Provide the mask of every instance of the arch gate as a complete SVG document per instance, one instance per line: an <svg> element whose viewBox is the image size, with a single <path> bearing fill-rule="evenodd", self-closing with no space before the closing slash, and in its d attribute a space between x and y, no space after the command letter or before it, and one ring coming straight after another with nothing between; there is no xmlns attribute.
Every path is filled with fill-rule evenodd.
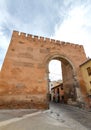
<svg viewBox="0 0 91 130"><path fill-rule="evenodd" d="M35 36L29 35L31 34L20 33L16 31L13 31L13 32L10 44L3 64L0 75L0 103L3 107L20 108L48 108L48 97L47 99L48 91L48 65L50 61L50 60L55 59L59 60L62 62L62 66L63 84L65 92L65 97L67 101L70 93L73 89L74 91L74 97L76 101L78 97L81 89L82 96L83 94L84 96L85 89L83 84L83 80L79 69L79 65L85 61L86 57L83 46L81 45L74 44L60 41L55 41L57 40L41 37ZM77 90L78 88L79 92L75 90Z"/></svg>

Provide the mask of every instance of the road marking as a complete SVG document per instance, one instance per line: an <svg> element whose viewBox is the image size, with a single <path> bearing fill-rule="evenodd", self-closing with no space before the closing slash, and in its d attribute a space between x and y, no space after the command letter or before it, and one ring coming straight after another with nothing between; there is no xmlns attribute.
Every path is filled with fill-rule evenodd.
<svg viewBox="0 0 91 130"><path fill-rule="evenodd" d="M38 111L40 112L37 112L25 115L21 117L16 117L12 119L7 120L0 122L0 127L3 126L5 126L12 123L25 119L29 117L31 117L42 113L42 111Z"/></svg>

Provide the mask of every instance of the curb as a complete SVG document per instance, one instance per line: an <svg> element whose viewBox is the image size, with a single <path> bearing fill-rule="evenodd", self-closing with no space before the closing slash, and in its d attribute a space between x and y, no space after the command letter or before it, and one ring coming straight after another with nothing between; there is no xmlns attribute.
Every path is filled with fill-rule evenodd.
<svg viewBox="0 0 91 130"><path fill-rule="evenodd" d="M5 126L12 123L25 119L29 117L35 116L41 114L42 112L43 111L38 111L40 112L37 112L25 115L21 117L16 117L12 119L7 120L0 122L0 127Z"/></svg>

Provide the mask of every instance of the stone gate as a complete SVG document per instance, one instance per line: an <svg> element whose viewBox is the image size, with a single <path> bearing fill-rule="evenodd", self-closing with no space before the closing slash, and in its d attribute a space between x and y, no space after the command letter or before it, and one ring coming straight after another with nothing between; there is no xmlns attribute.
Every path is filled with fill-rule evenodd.
<svg viewBox="0 0 91 130"><path fill-rule="evenodd" d="M75 44L59 41L52 39L42 37L34 36L20 32L14 31L13 32L10 44L0 73L0 107L11 108L48 108L49 103L48 100L48 95L49 91L48 86L48 66L50 61L54 59L60 60L62 64L63 85L64 86L65 94L65 100L68 100L72 91L74 92L74 98L76 101L79 96L79 92L81 91L81 93L84 97L85 91L86 91L84 86L82 77L79 69L79 65L85 61L86 57L83 46Z"/></svg>

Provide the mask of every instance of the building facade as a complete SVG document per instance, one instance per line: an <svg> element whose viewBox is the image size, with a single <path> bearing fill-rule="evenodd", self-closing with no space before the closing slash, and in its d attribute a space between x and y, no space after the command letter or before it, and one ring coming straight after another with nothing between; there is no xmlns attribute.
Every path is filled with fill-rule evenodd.
<svg viewBox="0 0 91 130"><path fill-rule="evenodd" d="M91 59L86 60L84 63L83 62L80 66L80 67L84 81L86 88L86 96L90 106L91 106Z"/></svg>
<svg viewBox="0 0 91 130"><path fill-rule="evenodd" d="M60 83L60 84L51 88L51 101L57 103L64 103L65 102L64 98L64 94L63 83Z"/></svg>

